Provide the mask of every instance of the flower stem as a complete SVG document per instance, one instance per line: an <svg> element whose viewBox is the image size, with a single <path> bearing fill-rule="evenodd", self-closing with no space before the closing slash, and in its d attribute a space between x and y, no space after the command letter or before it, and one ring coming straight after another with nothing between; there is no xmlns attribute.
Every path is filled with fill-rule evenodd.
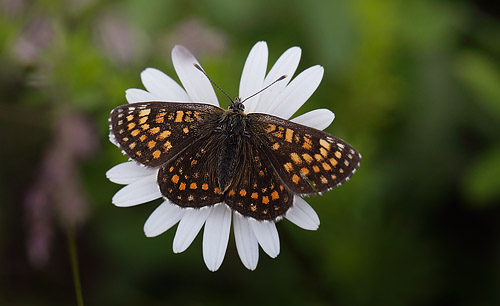
<svg viewBox="0 0 500 306"><path fill-rule="evenodd" d="M78 306L84 306L81 286L79 270L78 265L78 261L76 245L76 241L74 229L72 226L69 226L66 231L67 235L69 253L71 264L74 284L76 297Z"/></svg>

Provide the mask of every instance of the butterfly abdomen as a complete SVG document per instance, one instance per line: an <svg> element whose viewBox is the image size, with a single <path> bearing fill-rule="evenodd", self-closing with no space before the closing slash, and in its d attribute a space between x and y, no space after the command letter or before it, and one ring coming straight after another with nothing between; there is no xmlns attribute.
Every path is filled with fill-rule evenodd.
<svg viewBox="0 0 500 306"><path fill-rule="evenodd" d="M221 148L220 157L218 164L218 175L219 187L223 193L227 190L233 181L234 176L238 163L241 158L241 151L243 147L246 123L246 115L240 113L236 113L229 111L223 115L223 119L218 128L221 134L222 143L220 147Z"/></svg>

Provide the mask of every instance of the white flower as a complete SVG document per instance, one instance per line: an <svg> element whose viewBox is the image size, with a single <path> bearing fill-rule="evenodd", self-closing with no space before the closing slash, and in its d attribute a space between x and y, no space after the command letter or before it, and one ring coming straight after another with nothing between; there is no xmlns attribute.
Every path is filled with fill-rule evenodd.
<svg viewBox="0 0 500 306"><path fill-rule="evenodd" d="M182 208L165 199L163 203L151 214L144 226L146 236L153 237L161 234L179 222L173 243L173 252L180 253L187 249L204 225L203 242L203 258L209 270L216 271L220 266L224 258L228 242L232 217L237 251L245 267L251 270L256 268L259 256L259 245L272 259L280 253L279 236L274 222L262 221L244 217L223 203L199 209L189 208ZM245 101L245 112L267 113L287 119L295 113L315 91L323 76L323 68L319 66L310 67L291 80L300 60L301 49L297 47L290 48L281 56L266 75L268 56L267 44L259 41L251 50L244 67L240 83L239 94L243 99L253 94L283 75L288 75L286 79L277 83L265 91ZM208 79L193 66L197 61L187 49L177 45L172 51L173 64L183 87L161 71L149 67L141 73L141 79L147 91L139 89L127 89L126 98L129 103L149 101L167 101L200 102L219 105L216 95ZM128 161L114 167L107 172L107 177L114 183L127 185L115 194L112 201L116 206L126 207L145 203L162 197L156 179L158 170L146 168L133 161ZM295 196L293 205L284 217L303 229L316 230L319 225L319 218L309 204L299 196ZM292 121L320 129L326 128L334 120L334 114L326 109L318 109L292 119Z"/></svg>

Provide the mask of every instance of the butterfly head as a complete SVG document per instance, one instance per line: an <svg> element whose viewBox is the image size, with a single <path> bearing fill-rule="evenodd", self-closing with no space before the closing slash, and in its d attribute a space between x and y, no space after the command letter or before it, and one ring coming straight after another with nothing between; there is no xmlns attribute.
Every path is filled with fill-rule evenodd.
<svg viewBox="0 0 500 306"><path fill-rule="evenodd" d="M228 108L232 111L236 113L241 113L243 112L245 108L243 103L240 97L236 97L230 104Z"/></svg>
<svg viewBox="0 0 500 306"><path fill-rule="evenodd" d="M233 102L230 96L219 87L205 72L197 63L193 63L194 67L204 74L210 82L222 92L231 102L228 108L235 113L243 113L243 112L245 108L243 104L246 101L255 96L259 94L273 85L278 82L286 78L287 76L288 75L283 75L257 92L247 97L243 100L239 97L236 97Z"/></svg>

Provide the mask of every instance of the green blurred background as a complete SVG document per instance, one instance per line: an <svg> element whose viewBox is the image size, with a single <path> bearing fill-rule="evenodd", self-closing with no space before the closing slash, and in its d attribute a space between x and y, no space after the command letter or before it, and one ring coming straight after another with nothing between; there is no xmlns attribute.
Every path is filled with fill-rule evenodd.
<svg viewBox="0 0 500 306"><path fill-rule="evenodd" d="M84 301L89 305L428 305L500 305L500 11L495 1L366 0L196 1L2 0L0 18L0 204L0 305L76 305L67 238L75 227ZM173 229L156 238L145 238L142 225L160 201L131 208L114 208L110 198L121 187L106 180L105 171L126 159L108 140L107 116L112 108L125 103L124 90L132 87L141 88L140 71L153 66L176 78L169 53L174 44L182 44L193 52L213 79L232 96L237 94L240 74L249 49L259 40L267 41L270 52L269 66L288 48L297 44L303 51L299 71L316 64L325 66L325 76L318 90L297 114L324 106L336 112L336 119L327 131L352 143L363 155L362 166L347 184L326 194L308 199L322 221L318 232L305 231L284 220L278 224L282 253L274 260L262 252L257 270L250 273L241 263L231 236L225 260L218 273L209 272L202 261L201 234L187 251L177 256L172 253ZM219 96L223 106L227 106L226 98Z"/></svg>

